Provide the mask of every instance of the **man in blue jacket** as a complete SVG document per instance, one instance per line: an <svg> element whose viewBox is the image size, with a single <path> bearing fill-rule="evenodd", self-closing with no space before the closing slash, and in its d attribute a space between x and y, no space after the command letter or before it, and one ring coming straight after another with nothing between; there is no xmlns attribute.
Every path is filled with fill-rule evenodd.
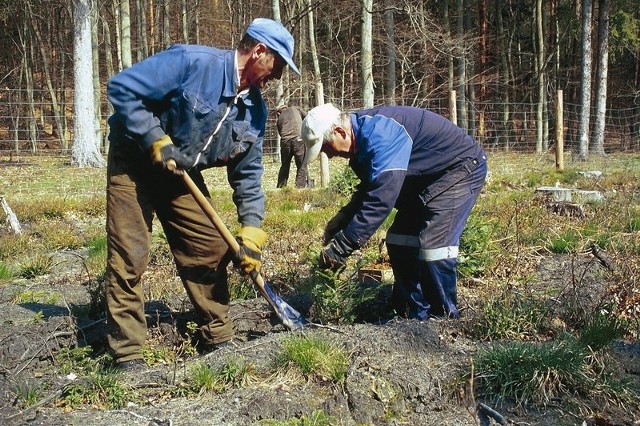
<svg viewBox="0 0 640 426"><path fill-rule="evenodd" d="M395 279L391 302L400 315L424 321L432 316L458 318L456 272L459 240L469 215L483 186L487 171L485 154L479 144L449 120L428 110L401 106L381 107L345 114L329 103L310 110L302 125L302 137L307 146L305 164L312 162L322 150L330 157L338 156L350 159L349 164L361 181L350 201L328 223L325 229L323 249L319 261L319 268L337 270L343 266L348 256L371 237L395 206L398 211L386 237L387 248Z"/></svg>
<svg viewBox="0 0 640 426"><path fill-rule="evenodd" d="M233 328L228 314L229 302L225 255L228 247L187 190L179 174L187 171L205 195L209 194L200 171L212 167L226 167L240 226L237 237L241 247L239 266L246 274L261 267L260 253L267 236L260 228L264 215L265 196L261 188L263 141L267 113L261 90L268 81L280 78L286 64L299 74L293 61L294 39L279 22L258 17L249 25L236 50L223 50L199 45L175 45L115 75L109 82L107 92L115 112L109 119L110 133L107 193L107 226L108 248L106 295L106 307L109 328L108 343L120 368L132 369L142 364L142 349L147 333L141 277L147 267L154 212L161 223L176 264L177 271L199 318L196 339L198 350L211 350L233 338Z"/></svg>

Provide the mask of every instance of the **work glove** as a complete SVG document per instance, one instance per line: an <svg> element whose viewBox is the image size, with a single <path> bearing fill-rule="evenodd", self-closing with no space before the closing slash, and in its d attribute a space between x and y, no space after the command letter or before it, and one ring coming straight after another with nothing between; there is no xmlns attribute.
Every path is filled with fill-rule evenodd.
<svg viewBox="0 0 640 426"><path fill-rule="evenodd" d="M169 136L166 135L152 143L150 150L150 156L152 164L179 175L185 170L187 170L191 165L188 159L172 142Z"/></svg>
<svg viewBox="0 0 640 426"><path fill-rule="evenodd" d="M359 245L346 237L343 231L338 231L329 245L322 250L318 262L318 269L329 269L335 272L344 266L348 257L352 254L352 252L359 248Z"/></svg>
<svg viewBox="0 0 640 426"><path fill-rule="evenodd" d="M237 254L236 265L239 268L246 274L251 275L256 272L259 272L261 268L261 257L262 247L267 239L267 234L259 228L252 226L242 226L235 238L241 246Z"/></svg>
<svg viewBox="0 0 640 426"><path fill-rule="evenodd" d="M338 232L344 228L352 218L352 215L347 212L341 209L333 218L328 221L325 227L323 238L323 245L327 245L335 236Z"/></svg>

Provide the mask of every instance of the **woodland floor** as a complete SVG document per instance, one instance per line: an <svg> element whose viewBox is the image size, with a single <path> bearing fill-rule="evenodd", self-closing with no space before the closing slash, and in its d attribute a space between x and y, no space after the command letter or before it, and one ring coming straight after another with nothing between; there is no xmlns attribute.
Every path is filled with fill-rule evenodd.
<svg viewBox="0 0 640 426"><path fill-rule="evenodd" d="M173 365L161 365L124 376L120 379L144 398L117 411L91 408L69 410L56 406L64 385L80 378L62 374L54 359L61 348L81 345L104 346L104 322L71 316L69 312L89 303L90 297L81 261L82 253L63 252L58 254L55 270L49 275L30 280L19 279L0 287L0 425L203 425L250 425L266 419L286 420L322 410L340 425L482 425L475 410L481 401L499 412L510 425L640 425L640 410L602 407L598 417L586 417L569 409L559 400L542 411L484 399L458 378L461 371L469 371L472 356L487 343L471 340L464 331L474 316L474 306L479 296L474 288L460 287L461 304L464 308L463 319L420 322L393 318L383 321L358 323L354 325L308 326L299 333L326 338L346 349L351 359L346 381L340 385L283 374L264 382L248 383L220 394L208 393L195 397L167 397L169 389L184 377L190 365L199 362L215 365L240 356L252 363L258 371L270 369L283 341L292 334L276 321L263 299L233 303L231 312L238 339L234 345L203 356L188 357ZM598 263L590 256L555 255L539 258L534 282L541 287L565 287L578 275L585 286L581 286L585 304L597 300L606 286ZM146 305L151 335L168 346L177 344L181 338L174 327L182 318L173 307L151 301ZM615 359L623 366L625 375L640 389L640 345L636 342L618 341L614 349ZM15 402L15 388L28 382L48 391L35 405L23 409ZM49 303L16 303L16 295L26 291L36 291L59 295ZM311 320L313 310L306 298L284 297ZM37 322L33 316L42 311Z"/></svg>

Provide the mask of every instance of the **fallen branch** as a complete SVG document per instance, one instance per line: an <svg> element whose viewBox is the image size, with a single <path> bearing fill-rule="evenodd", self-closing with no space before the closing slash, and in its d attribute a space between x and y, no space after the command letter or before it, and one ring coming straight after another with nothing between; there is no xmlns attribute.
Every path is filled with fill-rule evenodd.
<svg viewBox="0 0 640 426"><path fill-rule="evenodd" d="M480 420L481 426L490 426L490 419L495 420L498 424L502 425L506 425L507 423L503 416L496 411L490 407L483 403L478 403L477 408L477 413Z"/></svg>
<svg viewBox="0 0 640 426"><path fill-rule="evenodd" d="M9 206L4 197L0 195L0 204L5 214L8 223L10 227L14 234L19 235L22 233L21 226L15 214Z"/></svg>

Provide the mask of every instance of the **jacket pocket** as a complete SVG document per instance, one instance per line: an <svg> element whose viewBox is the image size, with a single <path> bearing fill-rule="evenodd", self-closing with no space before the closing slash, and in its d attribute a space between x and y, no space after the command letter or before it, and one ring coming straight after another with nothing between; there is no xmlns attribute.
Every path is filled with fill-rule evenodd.
<svg viewBox="0 0 640 426"><path fill-rule="evenodd" d="M245 152L256 142L258 135L250 126L250 123L245 121L234 121L232 127L232 145L229 154L229 158L234 158Z"/></svg>

